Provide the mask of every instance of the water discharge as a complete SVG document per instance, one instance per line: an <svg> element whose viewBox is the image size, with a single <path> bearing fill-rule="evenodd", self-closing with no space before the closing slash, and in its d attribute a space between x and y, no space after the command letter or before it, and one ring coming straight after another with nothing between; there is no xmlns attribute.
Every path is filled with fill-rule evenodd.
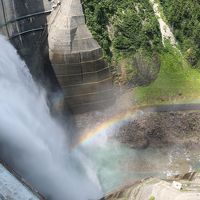
<svg viewBox="0 0 200 200"><path fill-rule="evenodd" d="M47 103L45 90L37 85L32 78L28 69L23 61L18 56L15 49L2 37L0 37L0 119L0 146L1 158L10 164L31 183L34 187L45 195L48 199L63 200L69 199L77 200L96 199L101 195L101 191L92 169L85 166L84 162L88 163L85 157L77 150L70 153L67 147L67 133L51 116Z"/></svg>
<svg viewBox="0 0 200 200"><path fill-rule="evenodd" d="M0 158L8 163L16 169L32 185L49 199L58 200L85 200L92 199L97 200L102 194L130 181L153 176L165 177L169 175L184 173L198 168L200 157L198 152L190 152L181 147L174 147L159 149L154 149L148 148L144 150L135 150L130 148L115 141L108 140L108 136L113 134L122 125L128 121L143 114L141 111L129 111L115 115L103 123L98 124L84 133L75 144L69 145L67 134L69 134L51 115L47 104L46 93L44 89L36 84L32 78L27 67L17 54L15 49L2 37L0 37L0 123ZM83 129L87 130L86 124ZM91 119L90 123L93 124Z"/></svg>

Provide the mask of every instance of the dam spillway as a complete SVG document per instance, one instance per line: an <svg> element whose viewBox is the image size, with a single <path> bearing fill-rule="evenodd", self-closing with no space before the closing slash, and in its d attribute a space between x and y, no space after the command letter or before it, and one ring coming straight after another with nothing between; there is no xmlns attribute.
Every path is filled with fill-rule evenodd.
<svg viewBox="0 0 200 200"><path fill-rule="evenodd" d="M0 98L0 147L0 159L14 170L33 187L44 195L47 199L64 200L68 199L79 200L80 194L81 193L81 199L98 199L101 192L97 182L95 182L89 178L89 174L85 172L85 166L81 160L79 152L75 152L69 151L70 136L71 134L70 130L65 128L51 113L46 96L46 91L34 81L25 63L21 60L14 47L0 35L0 43L2 48L0 50L0 74L1 78L0 85L0 89L1 93ZM79 193L74 188L84 191ZM21 200L28 198L19 198ZM79 166L77 171L77 166Z"/></svg>
<svg viewBox="0 0 200 200"><path fill-rule="evenodd" d="M52 1L46 0L33 2L26 0L19 2L15 0L1 0L0 8L3 12L0 13L0 33L9 38L29 67L32 74L36 79L40 80L45 87L54 90L58 87L61 87L64 97L64 104L68 106L74 113L83 112L98 108L102 105L110 104L113 99L112 88L112 80L110 70L103 58L102 49L94 39L86 24L80 0L74 0Z"/></svg>

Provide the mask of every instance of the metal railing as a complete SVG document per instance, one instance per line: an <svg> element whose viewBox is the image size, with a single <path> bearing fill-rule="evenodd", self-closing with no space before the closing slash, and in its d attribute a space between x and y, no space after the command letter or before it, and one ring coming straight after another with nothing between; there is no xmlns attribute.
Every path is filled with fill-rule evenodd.
<svg viewBox="0 0 200 200"><path fill-rule="evenodd" d="M43 11L30 14L26 15L16 18L12 19L8 21L6 19L4 15L5 21L5 23L4 24L0 24L0 28L1 28L8 25L8 24L17 22L18 21L33 17L45 14L50 14L53 10L52 8L51 10ZM3 6L2 6L4 11L3 11L5 15L5 13L4 6ZM3 0L0 1L3 2ZM1 4L3 5L3 3Z"/></svg>
<svg viewBox="0 0 200 200"><path fill-rule="evenodd" d="M46 28L42 27L40 28L32 29L18 33L13 35L8 38L11 39L12 39L19 36L29 33L38 31L42 31Z"/></svg>
<svg viewBox="0 0 200 200"><path fill-rule="evenodd" d="M51 13L53 11L59 6L62 4L60 3L58 3L57 6L49 10L46 10L37 12L30 14L25 15L9 20L7 20L6 15L4 3L4 0L0 0L2 5L3 14L5 23L1 24L0 25L0 29L4 27L6 27L6 31L9 39L12 39L19 36L30 33L37 31L44 31L48 25L49 24L46 24L41 27L40 27L33 29L28 30L15 34L11 36L8 29L8 25L14 23L15 23L22 20L32 18L30 17L34 17L42 15L47 15Z"/></svg>

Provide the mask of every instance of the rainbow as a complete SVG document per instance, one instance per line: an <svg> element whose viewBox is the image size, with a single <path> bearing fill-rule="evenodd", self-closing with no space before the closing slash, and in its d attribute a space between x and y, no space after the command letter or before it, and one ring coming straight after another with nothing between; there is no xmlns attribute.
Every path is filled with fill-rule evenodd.
<svg viewBox="0 0 200 200"><path fill-rule="evenodd" d="M115 127L117 125L122 124L137 116L138 114L142 112L142 110L140 109L135 108L133 109L127 110L119 113L106 120L102 123L98 125L78 138L72 147L73 148L75 148L93 139L95 136L100 135L103 133L105 133L105 131Z"/></svg>

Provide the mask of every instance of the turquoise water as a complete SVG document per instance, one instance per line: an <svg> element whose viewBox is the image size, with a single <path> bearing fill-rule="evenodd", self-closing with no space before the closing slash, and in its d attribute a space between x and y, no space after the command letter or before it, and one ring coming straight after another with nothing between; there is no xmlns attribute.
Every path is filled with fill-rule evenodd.
<svg viewBox="0 0 200 200"><path fill-rule="evenodd" d="M92 146L86 148L85 153L90 159L96 171L99 181L104 193L109 192L114 189L130 182L153 176L156 176L164 178L175 175L179 174L183 174L200 168L200 155L196 152L187 151L185 148L181 147L174 146L169 148L158 149L148 148L144 150L137 150L130 148L124 144L120 144L112 141L113 142L107 142L102 145L98 145Z"/></svg>

